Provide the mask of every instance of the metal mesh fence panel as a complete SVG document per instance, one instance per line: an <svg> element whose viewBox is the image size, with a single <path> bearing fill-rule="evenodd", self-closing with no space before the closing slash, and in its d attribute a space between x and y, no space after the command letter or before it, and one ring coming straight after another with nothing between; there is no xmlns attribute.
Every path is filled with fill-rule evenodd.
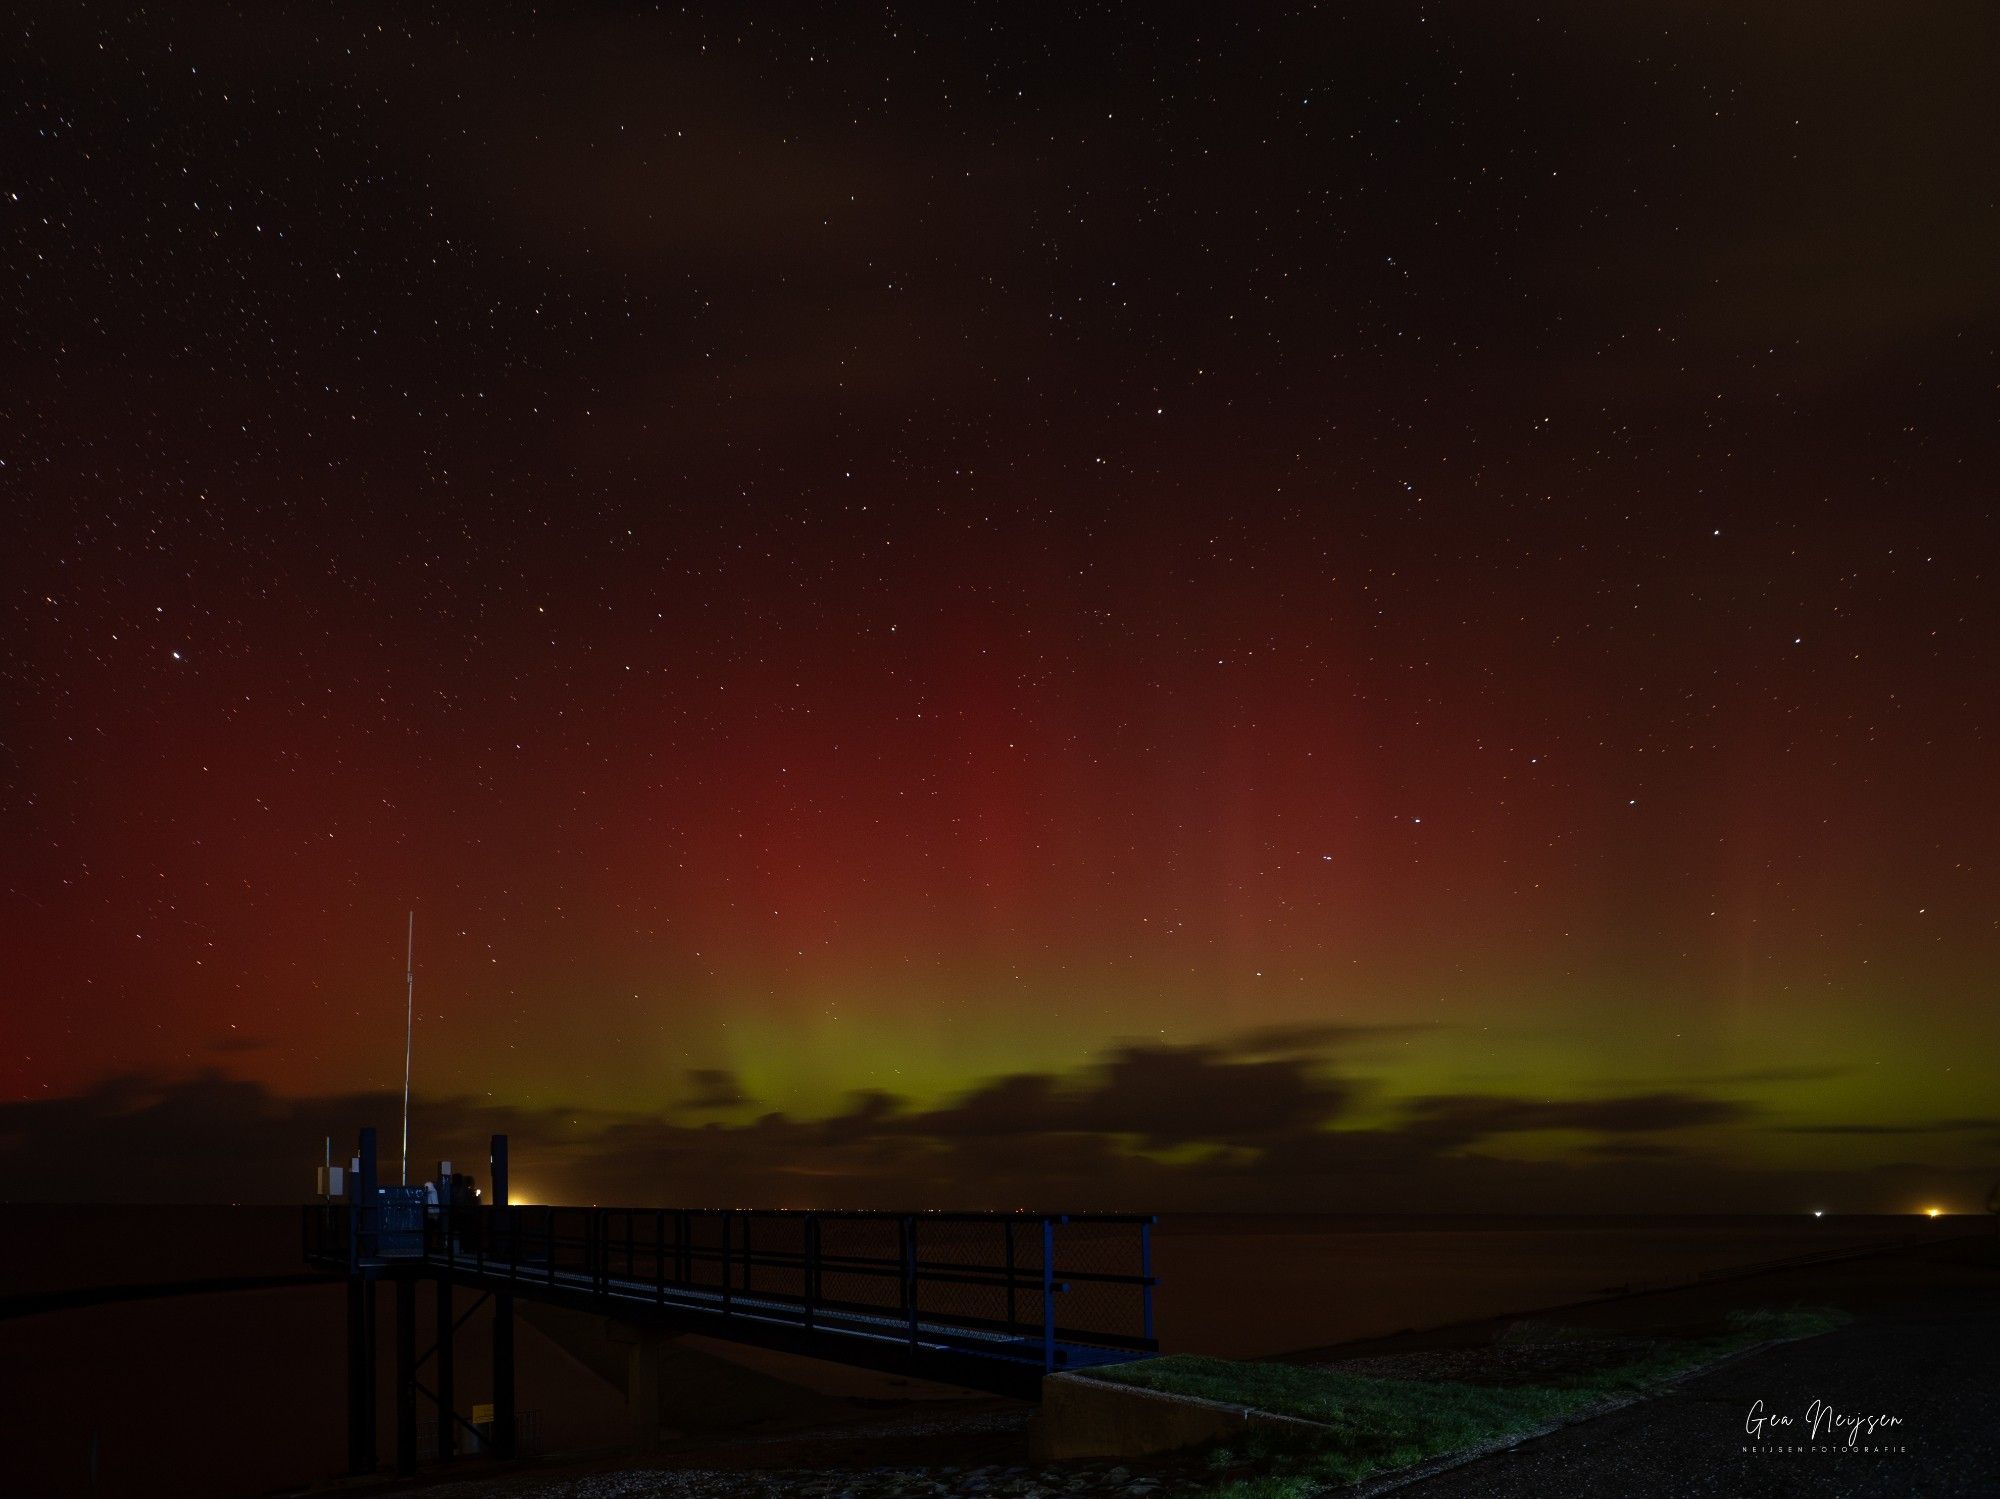
<svg viewBox="0 0 2000 1499"><path fill-rule="evenodd" d="M867 1313L896 1314L902 1306L902 1285L899 1271L901 1238L899 1220L883 1216L819 1215L819 1289L821 1300L829 1306L853 1308Z"/></svg>
<svg viewBox="0 0 2000 1499"><path fill-rule="evenodd" d="M1054 1279L1068 1288L1058 1296L1055 1311L1058 1338L1067 1334L1080 1341L1120 1337L1150 1337L1150 1294L1143 1282L1149 1225L1137 1222L1084 1220L1056 1225L1054 1233L1055 1252Z"/></svg>
<svg viewBox="0 0 2000 1499"><path fill-rule="evenodd" d="M1060 1364L1071 1356L1061 1345L1077 1345L1087 1362L1117 1350L1153 1347L1149 1219L1008 1214L914 1214L525 1206L455 1211L425 1232L427 1253L450 1261L453 1272L547 1287L550 1293L671 1306L688 1315L734 1315L910 1341L912 1354L925 1347ZM346 1228L339 1214L321 1210L304 1224L308 1251L336 1242Z"/></svg>

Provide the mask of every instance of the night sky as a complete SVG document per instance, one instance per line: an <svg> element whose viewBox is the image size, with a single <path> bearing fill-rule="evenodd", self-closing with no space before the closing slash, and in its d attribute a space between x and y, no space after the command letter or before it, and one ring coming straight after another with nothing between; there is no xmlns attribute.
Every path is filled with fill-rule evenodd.
<svg viewBox="0 0 2000 1499"><path fill-rule="evenodd" d="M1185 7L689 11L618 5L29 7L8 25L1 177L0 889L5 900L0 1196L303 1197L323 1134L397 1123L405 911L416 910L418 1154L429 1160L511 1127L527 1193L569 1200L1351 1208L1975 1208L2000 1149L1996 433L2000 28L1986 5Z"/></svg>

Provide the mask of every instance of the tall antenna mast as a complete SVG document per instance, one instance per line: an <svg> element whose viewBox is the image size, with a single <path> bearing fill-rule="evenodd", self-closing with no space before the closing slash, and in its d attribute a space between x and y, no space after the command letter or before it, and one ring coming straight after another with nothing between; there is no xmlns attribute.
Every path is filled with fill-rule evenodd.
<svg viewBox="0 0 2000 1499"><path fill-rule="evenodd" d="M406 954L406 1039L403 1099L401 1184L407 1186L413 1032L414 960L414 910L409 913Z"/></svg>

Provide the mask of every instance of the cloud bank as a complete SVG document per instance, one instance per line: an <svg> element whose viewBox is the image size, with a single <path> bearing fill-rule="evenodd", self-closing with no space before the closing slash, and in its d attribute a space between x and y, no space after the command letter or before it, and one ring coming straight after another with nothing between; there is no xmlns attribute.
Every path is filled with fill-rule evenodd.
<svg viewBox="0 0 2000 1499"><path fill-rule="evenodd" d="M488 1135L510 1134L520 1195L556 1201L687 1205L1383 1212L1755 1211L1900 1211L1929 1196L1970 1201L1985 1190L1967 1174L1918 1162L1863 1170L1776 1171L1743 1165L1716 1148L1718 1130L1773 1130L1753 1105L1697 1087L1558 1101L1466 1092L1415 1097L1361 1119L1357 1106L1371 1085L1342 1071L1337 1050L1357 1037L1338 1028L1258 1032L1200 1045L1127 1044L1079 1071L998 1076L931 1108L880 1091L857 1093L839 1114L812 1120L760 1109L732 1072L699 1068L684 1075L678 1103L655 1114L570 1105L528 1108L463 1097L418 1097L411 1126L418 1166L444 1158L482 1174ZM390 1139L400 1102L391 1092L281 1098L260 1085L210 1072L182 1079L118 1077L76 1096L0 1104L0 1197L11 1200L302 1201L327 1136L342 1155L360 1125L374 1122ZM1509 1149L1528 1135L1561 1139L1558 1157ZM1954 1119L1913 1134L1946 1135L1968 1124Z"/></svg>

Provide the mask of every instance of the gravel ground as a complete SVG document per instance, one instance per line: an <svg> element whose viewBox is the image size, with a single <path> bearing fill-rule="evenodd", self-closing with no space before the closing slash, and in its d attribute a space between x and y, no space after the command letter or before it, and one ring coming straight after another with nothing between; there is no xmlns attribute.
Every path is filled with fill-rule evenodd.
<svg viewBox="0 0 2000 1499"><path fill-rule="evenodd" d="M634 1469L535 1482L453 1484L426 1490L426 1499L955 1499L964 1495L989 1499L1174 1499L1197 1491L1191 1476L1141 1472L1115 1464L1051 1467L1007 1466L792 1470Z"/></svg>
<svg viewBox="0 0 2000 1499"><path fill-rule="evenodd" d="M739 1436L708 1447L690 1448L649 1463L555 1474L515 1473L425 1487L421 1499L957 1499L1183 1499L1207 1486L1199 1461L1028 1463L1025 1459L1029 1407L1010 1403L994 1408L901 1411L885 1419Z"/></svg>
<svg viewBox="0 0 2000 1499"><path fill-rule="evenodd" d="M1559 1495L1603 1496L1607 1499L1754 1499L1809 1495L1816 1499L1950 1499L1954 1496L2000 1496L2000 1430L1993 1415L2000 1390L2000 1320L1989 1298L1984 1306L1941 1303L1922 1316L1862 1325L1751 1355L1685 1381L1669 1393L1396 1490L1397 1499L1543 1499ZM1852 1416L1888 1414L1905 1423L1861 1438L1853 1450L1831 1435L1810 1438L1807 1413L1816 1399ZM1745 1421L1759 1399L1767 1413L1791 1415L1796 1424L1752 1439Z"/></svg>
<svg viewBox="0 0 2000 1499"><path fill-rule="evenodd" d="M893 1442L906 1446L932 1438L962 1444L954 1455L962 1457L961 1466L992 1465L979 1456L966 1456L966 1448L988 1444L1004 1448L1025 1443L1033 1407L1012 1405L992 1410L943 1409L933 1412L914 1406L876 1422L853 1422L832 1426L794 1428L729 1437L728 1450L745 1455L762 1448L798 1449L814 1446L850 1449L861 1443ZM882 1465L908 1467L921 1465L906 1459Z"/></svg>

